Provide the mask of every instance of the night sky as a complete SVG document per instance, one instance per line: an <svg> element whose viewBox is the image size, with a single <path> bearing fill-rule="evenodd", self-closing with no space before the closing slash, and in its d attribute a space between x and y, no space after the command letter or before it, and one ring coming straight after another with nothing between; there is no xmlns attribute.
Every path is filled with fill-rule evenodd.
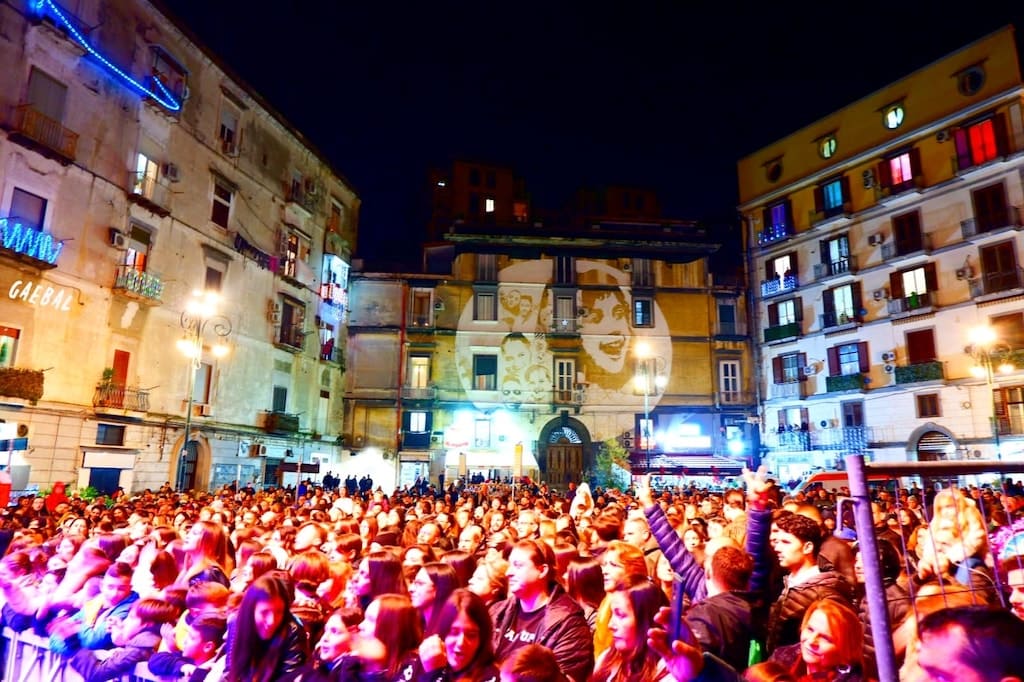
<svg viewBox="0 0 1024 682"><path fill-rule="evenodd" d="M668 216L732 223L737 199L735 168L737 159L1010 22L1024 32L1024 3L971 2L950 10L935 2L695 2L648 3L490 2L269 2L254 0L163 0L196 35L312 141L355 188L362 200L359 254L373 260L418 260L413 249L395 251L395 243L416 244L422 224L427 169L461 158L509 166L525 179L536 205L558 206L582 185L623 184L656 188Z"/></svg>

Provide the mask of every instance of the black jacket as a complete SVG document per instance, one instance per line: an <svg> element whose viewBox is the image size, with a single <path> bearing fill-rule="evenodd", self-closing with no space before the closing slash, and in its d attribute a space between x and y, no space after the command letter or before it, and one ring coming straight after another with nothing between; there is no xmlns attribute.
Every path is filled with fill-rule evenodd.
<svg viewBox="0 0 1024 682"><path fill-rule="evenodd" d="M704 651L714 654L740 672L746 669L751 639L763 637L764 611L759 599L751 593L726 592L711 596L693 605L685 615L685 619Z"/></svg>
<svg viewBox="0 0 1024 682"><path fill-rule="evenodd" d="M833 599L852 607L852 586L839 574L833 571L824 571L794 586L790 586L788 580L781 594L771 607L768 623L766 647L769 652L778 647L799 642L800 628L806 609L814 602L823 599Z"/></svg>

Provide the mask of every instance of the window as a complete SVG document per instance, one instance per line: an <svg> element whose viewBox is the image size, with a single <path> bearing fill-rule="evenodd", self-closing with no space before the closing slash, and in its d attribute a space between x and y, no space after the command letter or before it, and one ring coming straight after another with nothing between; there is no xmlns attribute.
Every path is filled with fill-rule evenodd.
<svg viewBox="0 0 1024 682"><path fill-rule="evenodd" d="M135 173L133 179L132 193L146 198L152 200L157 199L158 184L160 166L156 161L148 157L144 154L138 152L137 156Z"/></svg>
<svg viewBox="0 0 1024 682"><path fill-rule="evenodd" d="M793 225L791 203L787 200L769 206L764 209L763 222L764 227L758 238L759 244L766 244L793 234Z"/></svg>
<svg viewBox="0 0 1024 682"><path fill-rule="evenodd" d="M815 190L815 205L819 220L848 212L850 191L846 176L832 179L818 186Z"/></svg>
<svg viewBox="0 0 1024 682"><path fill-rule="evenodd" d="M476 419L474 426L474 447L481 448L487 448L491 446L491 423L489 419Z"/></svg>
<svg viewBox="0 0 1024 682"><path fill-rule="evenodd" d="M634 296L632 305L633 309L633 327L649 327L653 326L653 300L649 297Z"/></svg>
<svg viewBox="0 0 1024 682"><path fill-rule="evenodd" d="M825 291L823 296L824 312L824 318L822 326L826 328L849 324L857 321L861 303L859 282L844 285Z"/></svg>
<svg viewBox="0 0 1024 682"><path fill-rule="evenodd" d="M15 328L0 326L0 367L5 368L13 367L16 359L20 334L20 330Z"/></svg>
<svg viewBox="0 0 1024 682"><path fill-rule="evenodd" d="M633 258L631 263L632 275L632 285L635 287L654 287L654 280L652 262L650 259L642 258Z"/></svg>
<svg viewBox="0 0 1024 682"><path fill-rule="evenodd" d="M557 256L555 259L555 284L570 285L575 284L575 270L573 257L569 256Z"/></svg>
<svg viewBox="0 0 1024 682"><path fill-rule="evenodd" d="M933 329L924 329L908 332L906 333L907 355L907 361L909 365L920 364L933 361L937 359L934 335Z"/></svg>
<svg viewBox="0 0 1024 682"><path fill-rule="evenodd" d="M495 202L494 198L490 197L486 197L484 203L484 209L485 213L492 214L495 212Z"/></svg>
<svg viewBox="0 0 1024 682"><path fill-rule="evenodd" d="M280 344L299 349L303 347L305 339L304 325L305 321L305 305L300 301L291 297L282 295L280 299L280 306L281 310L279 334L278 340Z"/></svg>
<svg viewBox="0 0 1024 682"><path fill-rule="evenodd" d="M33 66L29 76L26 104L32 109L57 124L63 123L64 118L67 88L64 84ZM59 125L52 132L46 129L51 126L39 125L40 130L34 131L41 133L41 140L52 148L61 148L60 139L63 133Z"/></svg>
<svg viewBox="0 0 1024 682"><path fill-rule="evenodd" d="M41 230L44 224L47 205L47 200L41 197L16 187L13 191L8 216L25 225Z"/></svg>
<svg viewBox="0 0 1024 682"><path fill-rule="evenodd" d="M497 295L494 291L484 292L478 291L474 293L474 320L479 321L497 321Z"/></svg>
<svg viewBox="0 0 1024 682"><path fill-rule="evenodd" d="M204 290L218 292L222 291L223 284L228 266L229 258L224 254L213 249L205 249L204 252L205 273L204 278Z"/></svg>
<svg viewBox="0 0 1024 682"><path fill-rule="evenodd" d="M917 416L920 418L932 418L941 416L939 408L939 398L938 394L932 393L927 394L920 394L916 396Z"/></svg>
<svg viewBox="0 0 1024 682"><path fill-rule="evenodd" d="M824 159L828 159L832 157L836 151L837 143L836 139L834 135L828 135L818 141L818 154Z"/></svg>
<svg viewBox="0 0 1024 682"><path fill-rule="evenodd" d="M968 124L954 131L954 140L958 169L963 170L995 160L1006 153L1007 147L1007 131L1005 115L997 114L988 118Z"/></svg>
<svg viewBox="0 0 1024 682"><path fill-rule="evenodd" d="M279 250L282 259L280 270L282 276L298 280L304 280L309 279L308 264L311 250L311 246L309 238L295 230L284 227L279 234L280 243Z"/></svg>
<svg viewBox="0 0 1024 682"><path fill-rule="evenodd" d="M239 140L239 124L241 116L240 110L232 103L226 99L222 99L219 124L217 136L221 143L221 149L225 154L233 155L237 152Z"/></svg>
<svg viewBox="0 0 1024 682"><path fill-rule="evenodd" d="M193 403L202 405L209 404L212 393L212 386L213 368L210 362L200 361L199 365L195 370L195 377L193 387Z"/></svg>
<svg viewBox="0 0 1024 682"><path fill-rule="evenodd" d="M122 425L105 424L101 423L97 425L97 432L96 443L99 445L120 446L124 446L125 427Z"/></svg>
<svg viewBox="0 0 1024 682"><path fill-rule="evenodd" d="M849 428L859 428L864 426L864 410L862 401L846 401L841 403L842 421L844 427Z"/></svg>
<svg viewBox="0 0 1024 682"><path fill-rule="evenodd" d="M805 353L789 353L773 358L773 379L775 384L791 383L805 380L806 378L803 368L807 365L807 358Z"/></svg>
<svg viewBox="0 0 1024 682"><path fill-rule="evenodd" d="M740 362L737 360L723 360L719 362L719 386L721 402L730 404L741 402L740 379Z"/></svg>
<svg viewBox="0 0 1024 682"><path fill-rule="evenodd" d="M737 317L737 311L735 302L719 302L717 306L718 314L718 333L725 335L733 335L741 333Z"/></svg>
<svg viewBox="0 0 1024 682"><path fill-rule="evenodd" d="M865 374L870 371L870 360L866 342L853 342L840 344L827 348L827 357L828 375L832 377Z"/></svg>
<svg viewBox="0 0 1024 682"><path fill-rule="evenodd" d="M838 346L839 371L841 375L855 374L859 372L860 365L859 356L859 345L856 343L851 343Z"/></svg>
<svg viewBox="0 0 1024 682"><path fill-rule="evenodd" d="M802 302L801 298L797 297L769 305L768 310L768 319L769 327L778 327L795 324L802 320Z"/></svg>
<svg viewBox="0 0 1024 682"><path fill-rule="evenodd" d="M513 216L516 222L526 222L528 218L527 202L519 201L515 201L513 204Z"/></svg>
<svg viewBox="0 0 1024 682"><path fill-rule="evenodd" d="M934 305L933 297L938 288L935 264L930 262L918 267L890 274L890 294L891 302L901 306L900 311L904 311Z"/></svg>
<svg viewBox="0 0 1024 682"><path fill-rule="evenodd" d="M158 46L152 46L152 65L153 77L157 80L178 100L183 98L186 88L187 71L181 66L179 62L162 48Z"/></svg>
<svg viewBox="0 0 1024 682"><path fill-rule="evenodd" d="M565 358L556 358L554 361L555 377L555 401L565 403L574 402L574 391L576 378L575 363L575 359Z"/></svg>
<svg viewBox="0 0 1024 682"><path fill-rule="evenodd" d="M497 258L496 254L477 254L476 259L476 281L491 282L497 281Z"/></svg>
<svg viewBox="0 0 1024 682"><path fill-rule="evenodd" d="M427 288L412 288L410 292L410 300L409 323L415 327L425 327L432 326L433 306L433 289Z"/></svg>
<svg viewBox="0 0 1024 682"><path fill-rule="evenodd" d="M893 238L897 255L904 255L922 250L924 246L919 211L915 210L908 213L894 216L892 220Z"/></svg>
<svg viewBox="0 0 1024 682"><path fill-rule="evenodd" d="M272 411L277 412L287 412L287 400L288 392L287 387L274 385L272 391Z"/></svg>
<svg viewBox="0 0 1024 682"><path fill-rule="evenodd" d="M576 330L576 316L575 296L563 295L559 295L555 297L554 322L554 330L559 331L572 332Z"/></svg>
<svg viewBox="0 0 1024 682"><path fill-rule="evenodd" d="M1014 240L997 243L980 248L980 260L982 268L982 285L984 294L995 293L1018 288L1022 286L1017 266Z"/></svg>
<svg viewBox="0 0 1024 682"><path fill-rule="evenodd" d="M965 96L973 96L979 92L985 82L985 70L981 64L977 64L963 70L956 74L957 78L958 91Z"/></svg>
<svg viewBox="0 0 1024 682"><path fill-rule="evenodd" d="M139 272L145 272L148 258L148 253L151 247L152 234L148 230L138 225L132 224L129 231L127 247L125 251L123 265L132 270Z"/></svg>
<svg viewBox="0 0 1024 682"><path fill-rule="evenodd" d="M889 195L904 191L917 185L915 178L919 178L922 174L919 149L913 148L887 158L880 163L877 168L878 185L885 195Z"/></svg>
<svg viewBox="0 0 1024 682"><path fill-rule="evenodd" d="M471 168L469 171L469 184L475 187L480 185L480 173L479 169L475 168Z"/></svg>
<svg viewBox="0 0 1024 682"><path fill-rule="evenodd" d="M850 272L851 269L849 240L847 235L842 235L833 239L825 240L821 243L822 266L825 274L830 275L836 275Z"/></svg>
<svg viewBox="0 0 1024 682"><path fill-rule="evenodd" d="M427 431L427 412L423 411L411 411L408 413L409 419L409 426L408 431L415 433L423 433Z"/></svg>
<svg viewBox="0 0 1024 682"><path fill-rule="evenodd" d="M1019 350L1024 349L1024 314L1020 313L1011 313L1009 314L994 316L990 319L990 325L994 330L999 343L1004 344L1011 350Z"/></svg>
<svg viewBox="0 0 1024 682"><path fill-rule="evenodd" d="M492 391L497 390L497 355L487 354L489 355L473 355L473 387L477 390L481 390Z"/></svg>
<svg viewBox="0 0 1024 682"><path fill-rule="evenodd" d="M890 130L894 130L898 128L903 124L905 116L905 111L902 104L897 103L889 106L884 110L883 117L883 123L885 127Z"/></svg>
<svg viewBox="0 0 1024 682"><path fill-rule="evenodd" d="M412 388L423 389L428 388L430 377L430 356L422 355L414 355L409 357L409 368L408 387Z"/></svg>
<svg viewBox="0 0 1024 682"><path fill-rule="evenodd" d="M228 228L229 221L233 200L234 188L225 181L217 177L214 177L213 184L213 197L212 204L211 221L225 229Z"/></svg>
<svg viewBox="0 0 1024 682"><path fill-rule="evenodd" d="M1000 182L972 191L972 201L974 208L976 231L980 233L1008 226L1011 222L1004 185Z"/></svg>
<svg viewBox="0 0 1024 682"><path fill-rule="evenodd" d="M338 201L333 198L330 202L330 213L326 227L328 231L335 232L340 234L343 230L344 220L344 206ZM338 256L343 254L334 254Z"/></svg>

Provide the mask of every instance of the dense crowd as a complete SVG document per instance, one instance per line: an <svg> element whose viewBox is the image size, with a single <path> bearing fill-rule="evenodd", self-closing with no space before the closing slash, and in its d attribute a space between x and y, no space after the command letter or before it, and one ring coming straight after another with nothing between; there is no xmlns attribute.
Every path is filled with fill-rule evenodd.
<svg viewBox="0 0 1024 682"><path fill-rule="evenodd" d="M745 472L743 486L716 493L691 487L653 492L645 480L629 491L574 489L560 495L535 484L514 487L494 480L435 488L425 481L388 495L354 479L268 491L230 486L213 493L178 494L169 489L88 502L58 490L44 498L25 498L5 513L0 539L0 603L6 632L36 634L87 682L116 679L140 667L166 679L250 682L339 680L551 682L689 680L850 681L877 679L860 544L835 494L823 490L787 497L761 473ZM1009 484L1004 488L874 489L871 505L891 634L902 680L1024 680L1024 548L1005 540L1024 512L1024 490Z"/></svg>

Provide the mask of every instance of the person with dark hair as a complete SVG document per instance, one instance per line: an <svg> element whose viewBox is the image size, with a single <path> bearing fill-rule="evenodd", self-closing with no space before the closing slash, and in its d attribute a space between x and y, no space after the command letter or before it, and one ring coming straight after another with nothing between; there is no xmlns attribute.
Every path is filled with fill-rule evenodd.
<svg viewBox="0 0 1024 682"><path fill-rule="evenodd" d="M557 584L554 577L555 561L551 547L540 540L523 540L516 543L510 554L508 572L510 597L491 606L490 612L494 625L493 642L498 660L503 660L525 645L536 643L550 648L554 653L559 666L566 675L577 682L587 680L593 668L593 638L581 609Z"/></svg>
<svg viewBox="0 0 1024 682"><path fill-rule="evenodd" d="M647 645L647 631L655 625L654 619L661 607L667 605L667 600L659 587L650 581L643 581L617 590L610 594L611 614L609 628L612 638L611 646L599 656L591 680L595 682L628 682L634 680L653 682L667 678L669 674L662 659Z"/></svg>
<svg viewBox="0 0 1024 682"><path fill-rule="evenodd" d="M458 589L450 595L442 608L435 635L427 637L420 646L419 653L426 674L423 679L433 682L483 682L496 679L498 672L495 663L492 641L493 628L487 607L481 598L466 589Z"/></svg>
<svg viewBox="0 0 1024 682"><path fill-rule="evenodd" d="M160 652L153 655L148 662L148 668L153 675L175 678L184 677L190 682L201 682L205 679L222 644L226 630L226 620L221 616L208 615L199 617L187 626L187 632L181 653L169 652Z"/></svg>
<svg viewBox="0 0 1024 682"><path fill-rule="evenodd" d="M396 594L384 594L375 598L366 609L364 618L358 628L365 641L374 638L382 643L386 653L384 659L375 663L379 674L375 679L381 682L395 682L418 679L422 672L418 649L423 637L423 632L419 615L408 596Z"/></svg>
<svg viewBox="0 0 1024 682"><path fill-rule="evenodd" d="M113 645L111 634L111 625L122 620L138 597L131 587L132 568L126 564L117 562L109 565L100 584L99 595L89 601L76 613L66 620L58 621L49 628L50 638L49 644L50 650L56 653L67 654L75 651L79 648L94 649L110 649Z"/></svg>
<svg viewBox="0 0 1024 682"><path fill-rule="evenodd" d="M145 599L134 602L124 620L111 623L110 630L113 647L101 661L94 650L84 649L77 651L70 662L71 668L80 674L85 682L103 682L120 678L124 674L133 672L137 664L147 660L153 654L160 639L159 629L163 624L173 622L179 615L176 607L157 599Z"/></svg>
<svg viewBox="0 0 1024 682"><path fill-rule="evenodd" d="M417 571L414 578L409 587L410 598L414 606L422 615L424 626L424 631L427 636L436 634L439 616L450 594L459 587L458 582L458 576L450 565L439 562L427 563Z"/></svg>
<svg viewBox="0 0 1024 682"><path fill-rule="evenodd" d="M307 645L303 630L291 615L290 608L294 595L292 587L286 576L277 572L271 572L255 580L246 591L227 637L226 665L223 678L224 682L274 682L291 678L305 662Z"/></svg>
<svg viewBox="0 0 1024 682"><path fill-rule="evenodd" d="M518 649L500 664L501 682L566 682L567 677L560 669L554 653L546 647L536 644L530 644Z"/></svg>
<svg viewBox="0 0 1024 682"><path fill-rule="evenodd" d="M920 642L917 653L917 663L927 680L971 682L1021 682L1024 678L1024 623L1006 610L986 607L971 606L958 608L943 609L925 616L918 625Z"/></svg>
<svg viewBox="0 0 1024 682"><path fill-rule="evenodd" d="M834 599L848 606L852 605L852 586L836 571L823 571L819 568L818 554L822 541L822 527L813 520L803 515L786 512L780 512L773 522L770 541L782 569L786 573L784 589L779 597L771 607L766 636L766 645L769 652L782 645L798 643L802 619L809 605L823 599Z"/></svg>

